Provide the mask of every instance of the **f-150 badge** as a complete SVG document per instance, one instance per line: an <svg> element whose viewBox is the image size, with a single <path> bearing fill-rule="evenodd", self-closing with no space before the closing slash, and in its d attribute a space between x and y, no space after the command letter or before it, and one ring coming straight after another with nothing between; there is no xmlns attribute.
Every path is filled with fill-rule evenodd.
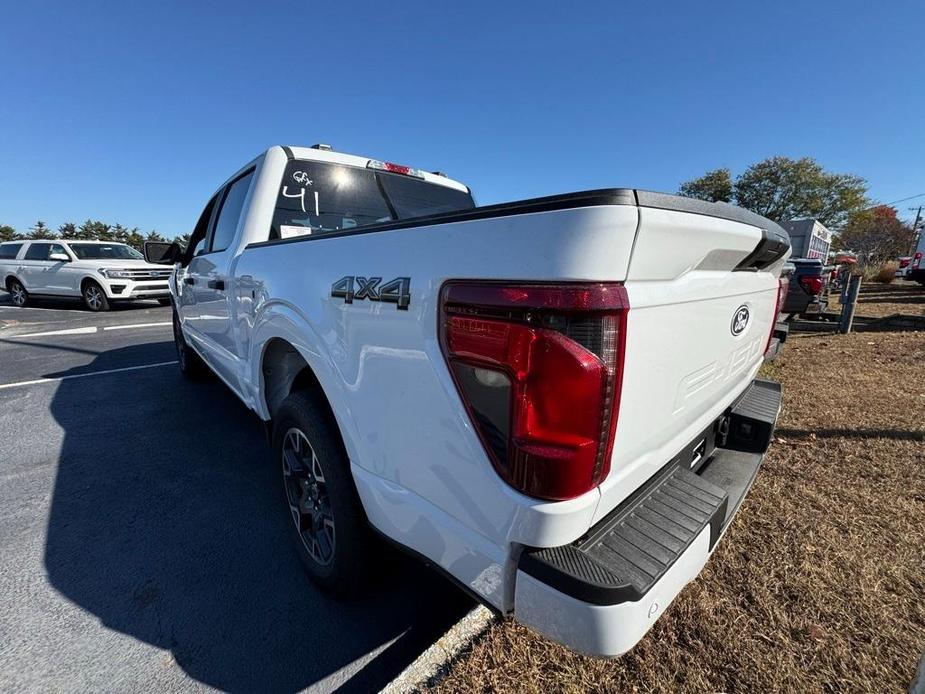
<svg viewBox="0 0 925 694"><path fill-rule="evenodd" d="M366 300L396 303L398 310L407 310L410 304L410 277L398 277L380 286L382 277L345 276L334 283L331 290L331 296L335 298L343 298L346 304L351 304L356 300Z"/></svg>

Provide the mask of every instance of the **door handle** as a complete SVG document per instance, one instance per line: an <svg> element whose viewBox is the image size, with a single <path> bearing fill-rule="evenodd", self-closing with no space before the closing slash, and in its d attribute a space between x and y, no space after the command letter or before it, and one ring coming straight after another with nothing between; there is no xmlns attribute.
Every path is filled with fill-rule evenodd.
<svg viewBox="0 0 925 694"><path fill-rule="evenodd" d="M224 280L208 280L207 284L208 288L223 291L225 290L225 284Z"/></svg>
<svg viewBox="0 0 925 694"><path fill-rule="evenodd" d="M193 285L195 284L195 280L192 276L188 276L184 278L184 282L189 285Z"/></svg>

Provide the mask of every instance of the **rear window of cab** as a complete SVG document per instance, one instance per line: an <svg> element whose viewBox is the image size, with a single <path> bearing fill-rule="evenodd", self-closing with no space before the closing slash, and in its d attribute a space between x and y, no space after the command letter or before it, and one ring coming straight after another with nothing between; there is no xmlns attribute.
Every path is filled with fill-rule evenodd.
<svg viewBox="0 0 925 694"><path fill-rule="evenodd" d="M9 259L15 259L23 245L22 243L10 243L8 244L0 244L0 260Z"/></svg>
<svg viewBox="0 0 925 694"><path fill-rule="evenodd" d="M332 163L295 160L288 163L278 192L270 239L277 239L342 231L380 223L471 209L476 207L470 193L434 183L412 176Z"/></svg>

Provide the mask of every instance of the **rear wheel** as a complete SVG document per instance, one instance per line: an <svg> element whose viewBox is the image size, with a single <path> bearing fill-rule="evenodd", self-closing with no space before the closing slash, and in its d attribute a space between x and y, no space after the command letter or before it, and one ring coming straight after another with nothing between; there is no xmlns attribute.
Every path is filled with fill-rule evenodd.
<svg viewBox="0 0 925 694"><path fill-rule="evenodd" d="M8 288L14 305L21 307L25 306L28 301L28 292L20 282L14 278L9 281Z"/></svg>
<svg viewBox="0 0 925 694"><path fill-rule="evenodd" d="M99 284L89 281L84 284L82 294L85 306L92 312L108 311L110 307L108 299Z"/></svg>
<svg viewBox="0 0 925 694"><path fill-rule="evenodd" d="M292 536L304 568L312 581L325 590L344 596L354 595L362 589L376 544L350 474L349 463L333 418L319 394L307 391L290 394L281 405L274 423L273 449L282 473L283 498Z"/></svg>
<svg viewBox="0 0 925 694"><path fill-rule="evenodd" d="M184 337L178 315L174 310L173 317L173 327L174 339L178 360L178 364L182 374L187 378L191 380L201 380L207 373L207 368L205 364L196 352L189 346Z"/></svg>

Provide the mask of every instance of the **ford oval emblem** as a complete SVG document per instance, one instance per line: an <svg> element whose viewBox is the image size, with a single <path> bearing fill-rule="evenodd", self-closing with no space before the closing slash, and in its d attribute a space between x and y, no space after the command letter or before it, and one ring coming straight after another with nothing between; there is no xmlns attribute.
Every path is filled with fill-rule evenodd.
<svg viewBox="0 0 925 694"><path fill-rule="evenodd" d="M746 305L742 305L736 310L731 323L731 331L734 336L741 335L745 330L748 324L750 316L750 311Z"/></svg>

